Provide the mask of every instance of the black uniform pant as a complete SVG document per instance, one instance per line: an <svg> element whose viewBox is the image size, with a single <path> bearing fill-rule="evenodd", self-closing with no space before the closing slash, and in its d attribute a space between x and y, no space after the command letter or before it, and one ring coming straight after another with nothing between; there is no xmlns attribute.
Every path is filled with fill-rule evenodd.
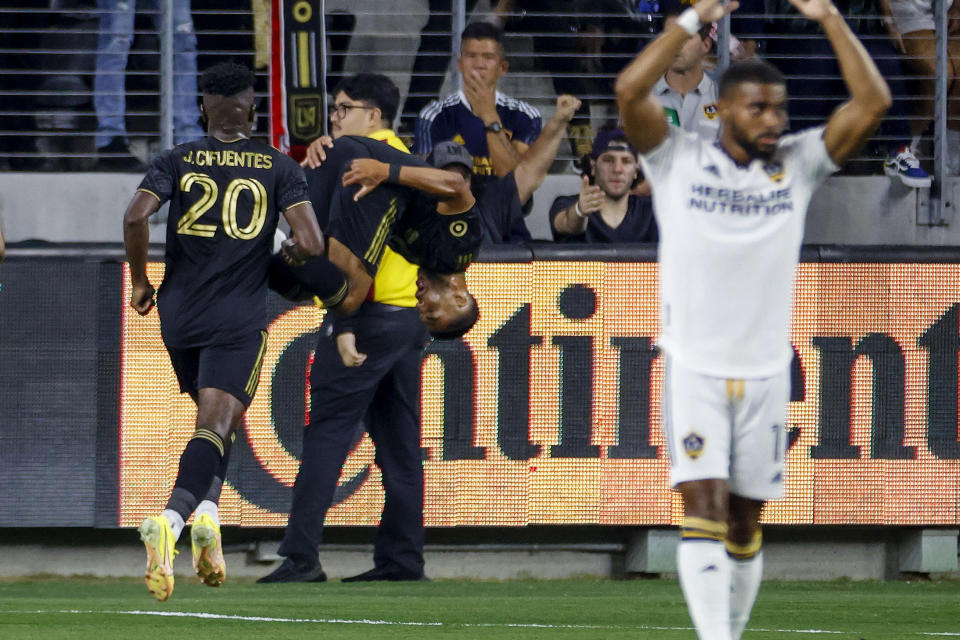
<svg viewBox="0 0 960 640"><path fill-rule="evenodd" d="M335 319L328 317L321 329L310 375L311 403L310 424L305 428L301 465L294 486L291 513L279 554L300 562L315 563L322 539L323 521L333 499L343 465L353 443L358 423L366 417L366 427L376 447L375 462L381 470L385 495L384 508L375 541L374 562L376 568L418 574L423 572L423 475L420 444L419 403L421 361L427 335L416 309L365 303L351 321L356 330L358 351L368 356L361 367L344 367L337 352L334 335L329 335L327 330Z"/></svg>

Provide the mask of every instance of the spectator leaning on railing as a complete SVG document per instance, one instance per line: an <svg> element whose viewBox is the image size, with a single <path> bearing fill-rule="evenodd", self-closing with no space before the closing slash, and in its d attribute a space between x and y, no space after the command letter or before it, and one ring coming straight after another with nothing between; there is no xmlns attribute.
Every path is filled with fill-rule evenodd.
<svg viewBox="0 0 960 640"><path fill-rule="evenodd" d="M936 76L935 31L932 0L879 0L885 14L884 22L896 47L906 56L905 65L917 78L923 100L919 102L910 121L911 147L915 148L919 145L920 137L932 119L934 105L933 100ZM960 2L953 0L948 10L950 14L947 64L948 76L948 124L946 145L948 173L955 174L960 172L960 80L960 37L954 35L960 33Z"/></svg>
<svg viewBox="0 0 960 640"><path fill-rule="evenodd" d="M635 150L620 129L601 131L595 139L591 156L585 159L584 173L579 195L557 197L550 210L551 228L555 242L617 243L624 242L657 242L658 234L650 197L646 195L634 195L630 193L642 180Z"/></svg>
<svg viewBox="0 0 960 640"><path fill-rule="evenodd" d="M100 155L99 168L108 171L143 171L147 168L129 152L126 127L125 75L131 44L134 38L134 22L136 2L132 0L99 0L98 5L101 11L94 91L94 103L98 121L95 144ZM173 105L174 143L179 144L204 137L204 133L199 124L200 115L197 102L197 84L196 39L189 0L168 0L173 15L174 31ZM154 2L152 15L156 28L160 27L160 6Z"/></svg>
<svg viewBox="0 0 960 640"><path fill-rule="evenodd" d="M801 18L789 0L769 0L767 33L774 37L768 39L767 58L787 76L788 90L791 96L791 130L800 130L825 120L841 102L845 93L840 77L841 70L832 53L829 43L818 26ZM837 9L874 61L890 88L894 101L877 135L868 147L868 152L879 157L887 157L882 166L887 175L898 178L906 186L916 188L929 187L933 179L921 166L910 144L908 92L903 81L902 57L882 34L880 0L854 0L843 4Z"/></svg>

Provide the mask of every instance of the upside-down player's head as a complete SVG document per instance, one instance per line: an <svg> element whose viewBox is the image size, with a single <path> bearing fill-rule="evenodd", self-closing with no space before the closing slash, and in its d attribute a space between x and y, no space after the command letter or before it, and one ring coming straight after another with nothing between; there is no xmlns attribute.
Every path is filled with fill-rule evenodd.
<svg viewBox="0 0 960 640"><path fill-rule="evenodd" d="M725 146L734 145L739 146L752 158L768 159L773 155L777 143L787 126L787 91L785 77L777 68L766 62L758 60L746 60L732 65L723 73L718 84L718 108L723 125L721 139Z"/></svg>
<svg viewBox="0 0 960 640"><path fill-rule="evenodd" d="M425 271L421 267L417 280L417 306L421 319L434 339L452 339L462 336L473 327L479 316L479 310L475 299L467 288L464 273L438 274Z"/></svg>
<svg viewBox="0 0 960 640"><path fill-rule="evenodd" d="M255 77L252 71L244 65L231 61L225 61L212 66L203 72L199 80L199 87L202 93L201 113L210 134L229 139L250 136L255 117L255 98L254 93Z"/></svg>

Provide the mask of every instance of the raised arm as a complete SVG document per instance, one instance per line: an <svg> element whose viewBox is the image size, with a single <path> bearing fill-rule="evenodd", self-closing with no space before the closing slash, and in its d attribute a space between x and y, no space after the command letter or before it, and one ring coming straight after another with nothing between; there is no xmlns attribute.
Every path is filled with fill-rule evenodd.
<svg viewBox="0 0 960 640"><path fill-rule="evenodd" d="M615 89L624 131L638 152L645 153L658 145L667 133L667 125L662 106L657 98L650 93L654 85L667 71L671 63L689 38L696 34L701 25L716 21L737 8L738 2L723 3L719 0L701 0L693 8L688 10L672 25L647 46L641 52L618 76Z"/></svg>
<svg viewBox="0 0 960 640"><path fill-rule="evenodd" d="M526 144L513 140L502 125L496 106L496 81L491 82L483 78L479 72L463 73L463 91L467 98L475 116L483 121L490 160L494 172L497 177L505 176L514 170L528 148ZM495 131L487 127L495 123L499 125L499 129Z"/></svg>
<svg viewBox="0 0 960 640"><path fill-rule="evenodd" d="M123 221L124 243L131 274L132 288L130 304L140 315L146 315L154 305L153 295L155 291L148 279L146 270L149 246L149 233L148 218L158 210L159 201L155 194L139 189L133 197L124 215Z"/></svg>
<svg viewBox="0 0 960 640"><path fill-rule="evenodd" d="M540 135L528 149L514 171L514 175L520 202L525 203L536 189L542 184L552 163L556 156L559 145L566 135L567 126L580 106L581 100L569 95L562 95L557 97L556 110L553 116L545 125Z"/></svg>
<svg viewBox="0 0 960 640"><path fill-rule="evenodd" d="M876 129L891 104L891 93L885 81L864 47L856 38L831 0L790 0L791 4L806 17L819 23L824 30L836 54L843 79L852 97L832 114L827 123L824 139L828 154L837 165L842 164L860 149Z"/></svg>

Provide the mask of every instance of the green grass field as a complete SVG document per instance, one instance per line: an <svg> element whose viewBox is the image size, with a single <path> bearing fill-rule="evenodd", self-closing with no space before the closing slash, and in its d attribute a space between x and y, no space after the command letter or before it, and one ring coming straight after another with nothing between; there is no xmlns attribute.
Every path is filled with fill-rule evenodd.
<svg viewBox="0 0 960 640"><path fill-rule="evenodd" d="M365 585L332 583L324 584L257 585L249 580L235 580L218 589L205 588L188 578L179 579L174 595L166 604L153 601L139 580L38 578L0 581L0 637L4 640L98 640L128 638L215 640L327 638L475 638L648 639L694 639L676 580L609 581L605 580L527 581L493 582L459 581ZM865 640L960 637L960 582L857 582L765 582L744 639L803 638L816 637Z"/></svg>

